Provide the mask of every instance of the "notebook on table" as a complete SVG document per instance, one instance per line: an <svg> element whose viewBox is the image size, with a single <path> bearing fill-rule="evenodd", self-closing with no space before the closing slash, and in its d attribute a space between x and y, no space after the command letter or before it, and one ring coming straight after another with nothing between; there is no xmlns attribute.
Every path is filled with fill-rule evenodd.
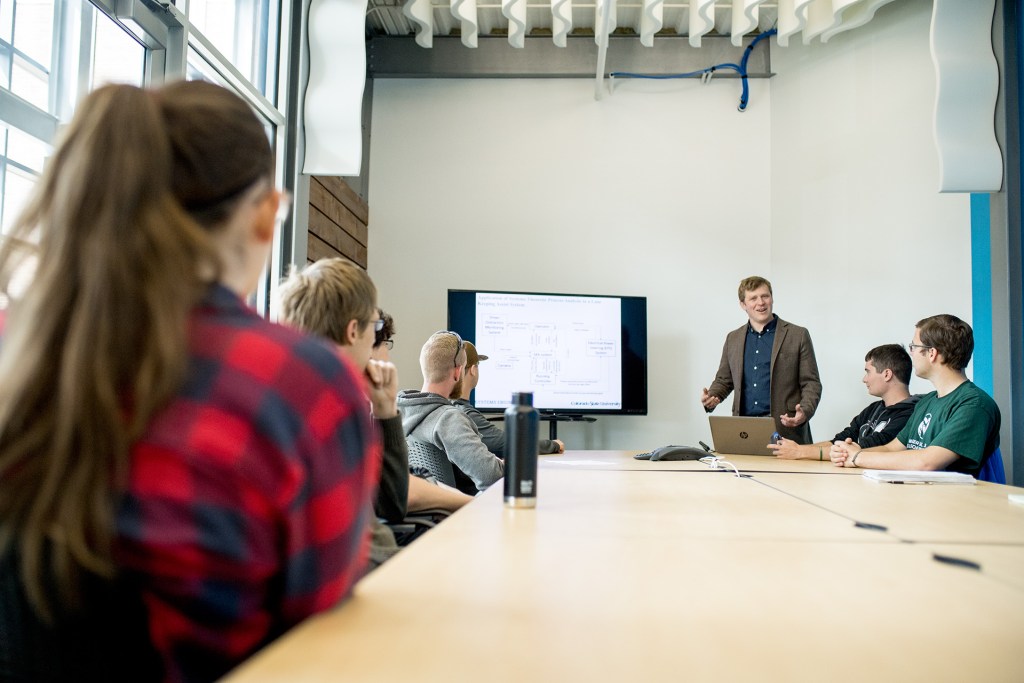
<svg viewBox="0 0 1024 683"><path fill-rule="evenodd" d="M912 471L878 470L867 469L862 473L863 477L883 482L898 484L962 484L971 485L976 483L976 479L969 474L945 471Z"/></svg>
<svg viewBox="0 0 1024 683"><path fill-rule="evenodd" d="M767 447L776 431L775 423L773 417L716 416L710 415L709 420L714 448L717 454L759 455L768 456L774 455Z"/></svg>

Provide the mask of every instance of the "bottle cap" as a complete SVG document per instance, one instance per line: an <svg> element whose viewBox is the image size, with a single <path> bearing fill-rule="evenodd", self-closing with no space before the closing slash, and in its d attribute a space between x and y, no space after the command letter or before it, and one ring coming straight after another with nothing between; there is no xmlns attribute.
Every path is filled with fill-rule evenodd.
<svg viewBox="0 0 1024 683"><path fill-rule="evenodd" d="M512 396L512 404L522 406L532 406L533 398L532 392L515 392Z"/></svg>

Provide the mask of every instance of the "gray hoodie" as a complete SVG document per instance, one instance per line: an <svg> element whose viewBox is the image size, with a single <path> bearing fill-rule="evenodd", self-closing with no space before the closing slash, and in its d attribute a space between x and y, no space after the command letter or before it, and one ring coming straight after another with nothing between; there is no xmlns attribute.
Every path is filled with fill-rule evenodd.
<svg viewBox="0 0 1024 683"><path fill-rule="evenodd" d="M486 447L499 458L505 458L506 432L487 419L485 415L467 400L459 398L451 402L469 417L477 428ZM558 453L559 447L553 440L539 439L538 454L551 454Z"/></svg>
<svg viewBox="0 0 1024 683"><path fill-rule="evenodd" d="M402 390L398 396L398 406L402 416L403 429L407 437L412 437L430 443L444 451L450 461L472 479L478 490L482 491L502 477L504 472L504 463L487 449L472 421L460 410L451 404L449 400L435 393L410 390Z"/></svg>

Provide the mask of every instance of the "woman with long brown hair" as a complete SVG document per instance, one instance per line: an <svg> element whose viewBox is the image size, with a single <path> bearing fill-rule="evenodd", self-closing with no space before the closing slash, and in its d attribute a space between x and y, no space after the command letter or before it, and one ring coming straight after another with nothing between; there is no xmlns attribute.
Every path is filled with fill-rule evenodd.
<svg viewBox="0 0 1024 683"><path fill-rule="evenodd" d="M211 680L309 614L328 608L348 593L365 557L367 515L380 457L356 374L328 346L259 318L243 301L254 290L271 246L282 196L273 185L273 158L262 125L244 101L223 88L203 82L178 82L153 91L108 85L84 98L48 164L33 197L0 249L0 286L9 299L0 348L0 550L4 571L16 574L34 617L51 626L96 612L95 582L141 596L149 636L167 680ZM30 268L24 291L13 291L12 275Z"/></svg>

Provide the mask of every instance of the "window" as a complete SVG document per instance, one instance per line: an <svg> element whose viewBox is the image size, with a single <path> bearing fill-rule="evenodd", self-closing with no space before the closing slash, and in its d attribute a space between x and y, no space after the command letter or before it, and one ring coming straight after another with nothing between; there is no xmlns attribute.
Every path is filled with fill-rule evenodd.
<svg viewBox="0 0 1024 683"><path fill-rule="evenodd" d="M92 88L107 83L126 83L142 86L144 81L145 48L128 33L107 16L98 12L99 17L95 25L92 77L90 81Z"/></svg>
<svg viewBox="0 0 1024 683"><path fill-rule="evenodd" d="M68 120L81 93L108 81L143 83L146 49L110 18L85 0L0 0L0 105L0 207L0 230L7 231L25 204L41 171L60 120Z"/></svg>
<svg viewBox="0 0 1024 683"><path fill-rule="evenodd" d="M50 153L50 146L14 128L7 126L0 126L0 191L0 228L5 234L24 206L37 179L42 170L45 157Z"/></svg>
<svg viewBox="0 0 1024 683"><path fill-rule="evenodd" d="M4 75L2 79L4 86L23 99L44 111L51 111L50 78L53 50L54 16L54 0L0 0L0 50L3 54Z"/></svg>
<svg viewBox="0 0 1024 683"><path fill-rule="evenodd" d="M285 188L283 139L286 123L278 93L278 64L282 62L282 45L279 39L282 11L297 12L292 3L279 0L176 0L169 6L149 0L0 0L0 230L7 231L25 204L41 172L60 123L70 120L77 102L88 91L109 82L143 85L184 77L211 80L232 89L249 102L267 126L267 134L279 158L277 183ZM270 288L283 274L282 257L275 251L273 271L268 272L256 303L266 313Z"/></svg>
<svg viewBox="0 0 1024 683"><path fill-rule="evenodd" d="M192 0L189 4L189 19L195 31L199 33L237 69L243 77L265 96L272 94L276 85L275 68L278 46L278 3L267 0Z"/></svg>
<svg viewBox="0 0 1024 683"><path fill-rule="evenodd" d="M264 123L268 138L278 160L278 185L293 190L284 180L284 156L287 152L284 145L285 118L276 96L278 44L278 24L275 12L269 21L260 19L268 13L255 11L267 7L266 0L239 0L238 4L216 0L190 0L189 15L195 22L190 32L186 64L186 78L212 81L232 89L247 100ZM253 303L259 312L269 314L274 291L285 270L283 255L284 243L282 232L291 229L291 225L287 223L276 232L271 264L261 277ZM253 16L253 22L247 30L254 28L258 36L249 35L242 41L232 24L224 24L229 16L239 21L241 16ZM202 33L203 26L213 31L210 35Z"/></svg>

